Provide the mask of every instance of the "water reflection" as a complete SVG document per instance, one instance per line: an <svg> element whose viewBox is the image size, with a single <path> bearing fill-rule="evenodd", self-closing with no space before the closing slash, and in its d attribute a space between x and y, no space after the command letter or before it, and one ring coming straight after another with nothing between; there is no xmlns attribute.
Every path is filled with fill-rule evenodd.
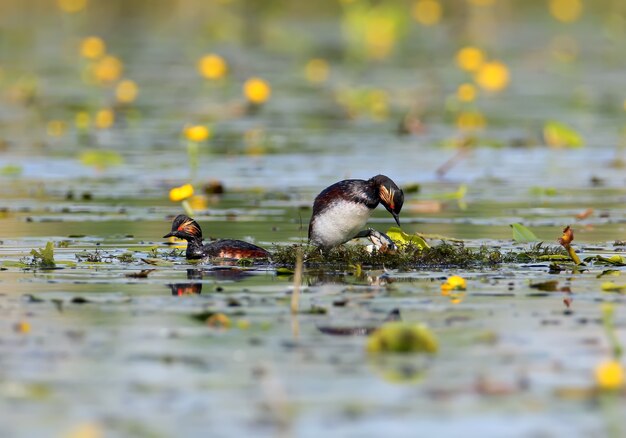
<svg viewBox="0 0 626 438"><path fill-rule="evenodd" d="M208 269L187 269L186 273L188 280L198 280L194 281L179 283L174 283L166 285L170 288L172 295L178 296L197 294L201 294L203 284L201 280L207 277L217 281L225 281L234 282L241 281L250 276L254 273L233 267L215 267Z"/></svg>
<svg viewBox="0 0 626 438"><path fill-rule="evenodd" d="M176 283L167 285L170 289L173 296L196 295L201 294L202 288L202 282L187 282L185 283ZM201 280L203 276L202 270L198 269L187 269L187 279L192 280Z"/></svg>

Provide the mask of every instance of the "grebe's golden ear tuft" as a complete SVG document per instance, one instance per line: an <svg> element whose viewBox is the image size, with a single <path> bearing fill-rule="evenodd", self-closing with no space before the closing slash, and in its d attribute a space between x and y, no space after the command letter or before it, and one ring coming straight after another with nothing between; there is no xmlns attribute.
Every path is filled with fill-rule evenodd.
<svg viewBox="0 0 626 438"><path fill-rule="evenodd" d="M184 222L180 224L177 228L178 231L195 236L201 236L201 231L200 227L195 220L191 219L192 218L188 218Z"/></svg>
<svg viewBox="0 0 626 438"><path fill-rule="evenodd" d="M391 188L386 187L385 185L381 185L379 190L379 194L380 198L383 203L384 204L389 207L389 209L393 211L395 209L394 200L395 190Z"/></svg>

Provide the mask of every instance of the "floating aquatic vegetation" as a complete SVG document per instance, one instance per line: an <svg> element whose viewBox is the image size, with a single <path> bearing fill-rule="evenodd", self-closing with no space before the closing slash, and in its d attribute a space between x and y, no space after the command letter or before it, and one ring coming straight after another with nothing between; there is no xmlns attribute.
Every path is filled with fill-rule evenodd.
<svg viewBox="0 0 626 438"><path fill-rule="evenodd" d="M39 250L33 249L31 250L31 254L33 258L31 265L42 268L53 268L57 266L54 259L54 242L49 241L44 248Z"/></svg>
<svg viewBox="0 0 626 438"><path fill-rule="evenodd" d="M512 229L513 237L513 241L520 243L532 242L536 242L540 240L532 231L523 225L518 223L515 223L510 225Z"/></svg>
<svg viewBox="0 0 626 438"><path fill-rule="evenodd" d="M484 246L477 249L470 249L461 244L442 243L436 246L423 249L415 245L408 244L394 252L369 252L364 245L344 245L325 251L312 246L302 245L276 246L272 254L272 260L279 266L294 266L296 262L296 253L302 249L304 256L304 262L306 267L324 267L330 269L345 269L350 266L379 267L383 266L388 268L409 269L424 267L456 267L491 266L504 262L504 255L497 249L491 249Z"/></svg>
<svg viewBox="0 0 626 438"><path fill-rule="evenodd" d="M433 333L424 325L399 321L395 321L385 323L368 337L366 348L368 353L372 354L391 353L436 353L438 349L438 343Z"/></svg>

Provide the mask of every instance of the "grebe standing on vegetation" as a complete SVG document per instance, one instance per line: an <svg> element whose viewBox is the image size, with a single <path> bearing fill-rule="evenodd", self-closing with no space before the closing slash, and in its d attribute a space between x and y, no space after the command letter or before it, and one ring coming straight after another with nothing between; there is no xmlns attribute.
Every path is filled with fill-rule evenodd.
<svg viewBox="0 0 626 438"><path fill-rule="evenodd" d="M309 240L311 244L327 249L341 244L358 237L368 237L376 232L372 229L363 229L374 209L381 203L392 215L399 227L399 214L402 208L404 200L403 192L391 179L384 175L377 175L368 180L351 179L338 182L326 188L315 198L311 220L309 226Z"/></svg>

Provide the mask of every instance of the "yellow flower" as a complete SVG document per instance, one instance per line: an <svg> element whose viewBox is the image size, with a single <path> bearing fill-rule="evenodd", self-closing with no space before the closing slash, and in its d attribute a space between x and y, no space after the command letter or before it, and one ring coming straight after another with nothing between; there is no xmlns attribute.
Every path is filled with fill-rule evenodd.
<svg viewBox="0 0 626 438"><path fill-rule="evenodd" d="M96 128L101 129L105 129L110 128L113 124L115 120L115 116L114 112L110 109L102 109L96 113L95 118L95 124Z"/></svg>
<svg viewBox="0 0 626 438"><path fill-rule="evenodd" d="M47 123L47 134L52 137L59 137L63 135L66 131L67 125L64 121L60 120L52 120Z"/></svg>
<svg viewBox="0 0 626 438"><path fill-rule="evenodd" d="M189 203L190 207L194 210L205 210L207 207L208 203L208 199L206 196L202 195L194 195L189 199Z"/></svg>
<svg viewBox="0 0 626 438"><path fill-rule="evenodd" d="M438 0L417 0L413 8L413 16L416 21L423 25L428 26L435 25L440 21L442 13L442 7Z"/></svg>
<svg viewBox="0 0 626 438"><path fill-rule="evenodd" d="M130 80L123 80L117 85L116 90L116 97L119 103L129 103L133 102L136 98L138 94L138 87L134 81Z"/></svg>
<svg viewBox="0 0 626 438"><path fill-rule="evenodd" d="M75 126L80 130L86 130L88 129L91 122L91 118L88 112L84 111L80 111L76 113L75 118Z"/></svg>
<svg viewBox="0 0 626 438"><path fill-rule="evenodd" d="M194 192L193 186L190 184L186 184L179 187L172 188L169 193L169 197L171 201L176 202L181 201L188 198L192 196Z"/></svg>
<svg viewBox="0 0 626 438"><path fill-rule="evenodd" d="M468 131L478 130L482 129L486 126L486 122L485 118L483 114L477 111L462 111L458 116L456 121L458 129Z"/></svg>
<svg viewBox="0 0 626 438"><path fill-rule="evenodd" d="M59 8L63 11L67 13L74 13L79 12L85 8L87 4L87 0L57 0L57 4Z"/></svg>
<svg viewBox="0 0 626 438"><path fill-rule="evenodd" d="M206 324L213 327L217 327L226 329L230 328L231 324L230 318L226 315L222 313L217 313L212 315L206 320Z"/></svg>
<svg viewBox="0 0 626 438"><path fill-rule="evenodd" d="M482 65L476 73L474 78L477 84L482 88L486 90L495 92L500 91L507 87L509 80L509 71L506 65L499 61L492 61Z"/></svg>
<svg viewBox="0 0 626 438"><path fill-rule="evenodd" d="M255 77L254 77L247 80L244 84L244 94L248 101L254 104L261 104L267 101L271 94L271 89L269 84L265 80Z"/></svg>
<svg viewBox="0 0 626 438"><path fill-rule="evenodd" d="M605 390L615 390L621 388L624 383L624 370L622 364L615 360L606 360L598 365L595 370L595 374L596 382L599 388Z"/></svg>
<svg viewBox="0 0 626 438"><path fill-rule="evenodd" d="M466 280L462 277L454 275L448 278L441 286L441 290L443 295L448 295L450 291L462 291L466 290Z"/></svg>
<svg viewBox="0 0 626 438"><path fill-rule="evenodd" d="M308 61L305 67L305 75L308 81L315 83L320 83L324 82L328 79L329 73L329 65L327 61L323 59L319 58L315 58Z"/></svg>
<svg viewBox="0 0 626 438"><path fill-rule="evenodd" d="M201 58L198 62L197 67L200 74L205 78L214 80L222 78L227 72L228 67L226 62L221 56L213 54L209 54Z"/></svg>
<svg viewBox="0 0 626 438"><path fill-rule="evenodd" d="M184 135L187 140L195 142L200 142L204 141L210 137L211 133L208 127L203 125L192 125L184 127Z"/></svg>
<svg viewBox="0 0 626 438"><path fill-rule="evenodd" d="M460 85L457 90L457 100L464 102L470 102L475 100L477 93L476 87L471 84L466 83Z"/></svg>
<svg viewBox="0 0 626 438"><path fill-rule="evenodd" d="M476 47L471 46L467 46L459 50L456 55L456 60L457 64L462 70L469 71L475 71L479 69L483 63L485 58L484 52L480 49Z"/></svg>
<svg viewBox="0 0 626 438"><path fill-rule="evenodd" d="M86 38L82 41L80 51L82 56L89 59L97 59L102 57L106 52L106 45L104 41L100 38L95 36L91 36Z"/></svg>
<svg viewBox="0 0 626 438"><path fill-rule="evenodd" d="M18 333L26 334L30 332L31 331L31 327L29 323L25 321L20 321L14 325L14 331Z"/></svg>
<svg viewBox="0 0 626 438"><path fill-rule="evenodd" d="M119 79L123 71L123 63L117 58L113 56L109 55L104 57L97 62L94 67L93 73L96 80L100 82L112 82Z"/></svg>
<svg viewBox="0 0 626 438"><path fill-rule="evenodd" d="M549 0L549 9L552 16L559 21L564 22L573 22L577 20L582 13L582 9L583 5L581 0Z"/></svg>
<svg viewBox="0 0 626 438"><path fill-rule="evenodd" d="M438 342L431 330L424 325L408 323L403 321L393 321L385 323L368 336L366 347L368 353L373 354L396 353L436 353L438 350Z"/></svg>

